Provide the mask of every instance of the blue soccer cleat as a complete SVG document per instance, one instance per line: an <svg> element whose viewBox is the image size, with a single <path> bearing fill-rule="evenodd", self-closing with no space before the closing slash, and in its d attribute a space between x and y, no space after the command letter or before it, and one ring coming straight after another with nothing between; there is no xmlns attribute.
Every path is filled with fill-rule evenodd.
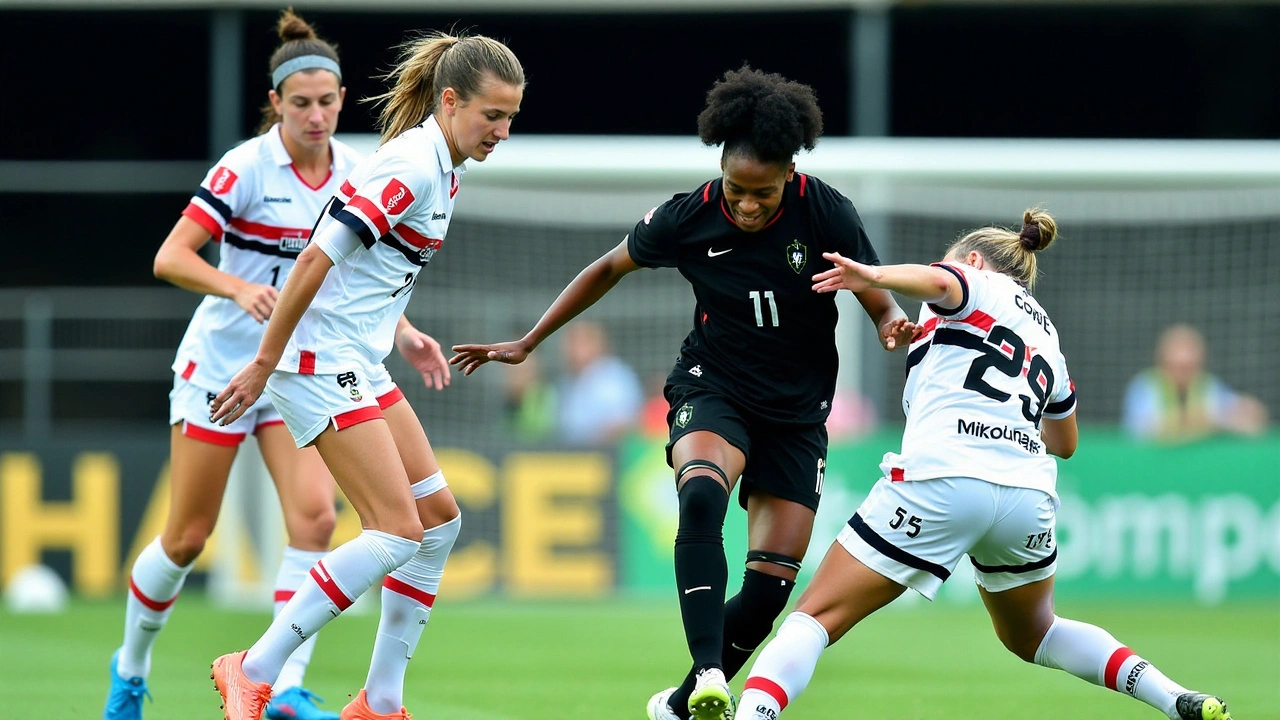
<svg viewBox="0 0 1280 720"><path fill-rule="evenodd" d="M278 694L274 695L266 709L266 717L270 720L339 720L339 714L322 710L317 707L317 702L325 702L322 698L303 688L295 686L286 689Z"/></svg>
<svg viewBox="0 0 1280 720"><path fill-rule="evenodd" d="M141 720L143 698L151 699L145 679L140 677L122 678L117 671L119 650L113 654L110 664L111 684L103 715L104 720Z"/></svg>

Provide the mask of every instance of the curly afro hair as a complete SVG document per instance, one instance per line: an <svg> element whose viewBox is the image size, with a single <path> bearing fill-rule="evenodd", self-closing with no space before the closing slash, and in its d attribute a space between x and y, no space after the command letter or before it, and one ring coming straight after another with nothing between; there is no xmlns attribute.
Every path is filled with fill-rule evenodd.
<svg viewBox="0 0 1280 720"><path fill-rule="evenodd" d="M724 155L745 152L763 162L789 163L800 149L812 150L822 132L822 114L812 88L774 73L764 73L745 64L739 70L727 72L709 91L706 106L697 119L700 138L705 145L724 145Z"/></svg>

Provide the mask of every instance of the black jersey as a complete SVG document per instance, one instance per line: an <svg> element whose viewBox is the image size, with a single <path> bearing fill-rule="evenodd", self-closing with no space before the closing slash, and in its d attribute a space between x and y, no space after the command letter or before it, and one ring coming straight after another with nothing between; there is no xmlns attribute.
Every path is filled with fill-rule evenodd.
<svg viewBox="0 0 1280 720"><path fill-rule="evenodd" d="M732 219L718 178L691 193L678 195L646 214L628 237L629 256L642 267L675 267L691 283L696 299L694 327L684 342L669 381L717 390L764 418L780 422L809 423L826 421L834 392L838 363L834 332L837 318L835 293L820 294L812 290L812 276L833 266L821 254L834 251L867 265L879 262L853 204L838 191L814 177L796 173L783 192L784 198L766 226L753 234L740 230Z"/></svg>

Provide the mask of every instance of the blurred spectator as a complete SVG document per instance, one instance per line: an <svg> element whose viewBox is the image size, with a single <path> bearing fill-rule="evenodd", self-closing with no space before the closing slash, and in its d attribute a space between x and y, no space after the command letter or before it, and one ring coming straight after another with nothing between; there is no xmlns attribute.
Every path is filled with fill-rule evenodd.
<svg viewBox="0 0 1280 720"><path fill-rule="evenodd" d="M1189 325L1178 324L1165 329L1158 342L1155 357L1156 366L1140 373L1130 383L1126 392L1123 410L1123 424L1131 436L1174 443L1189 442L1220 432L1254 436L1265 432L1268 412L1257 399L1233 391L1205 369L1205 342L1200 333Z"/></svg>
<svg viewBox="0 0 1280 720"><path fill-rule="evenodd" d="M509 367L504 375L504 399L505 419L509 433L522 443L533 443L550 439L555 429L557 417L557 400L555 388L545 380L536 356L530 355L523 363Z"/></svg>
<svg viewBox="0 0 1280 720"><path fill-rule="evenodd" d="M615 441L636 424L643 400L641 384L634 370L620 359L609 354L608 340L602 327L595 322L579 321L567 326L563 344L563 354L568 375L558 388L559 439L571 445L605 445Z"/></svg>

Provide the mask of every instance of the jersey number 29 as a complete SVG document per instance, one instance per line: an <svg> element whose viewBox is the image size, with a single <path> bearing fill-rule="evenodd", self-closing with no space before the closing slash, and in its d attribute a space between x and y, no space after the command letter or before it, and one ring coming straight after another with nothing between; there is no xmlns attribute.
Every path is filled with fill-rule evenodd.
<svg viewBox="0 0 1280 720"><path fill-rule="evenodd" d="M964 387L999 402L1009 401L1013 396L987 382L984 377L989 367L1012 379L1024 375L1031 395L1020 395L1022 416L1039 428L1047 399L1053 389L1054 375L1048 362L1040 355L1028 352L1025 342L1011 329L1005 326L993 325L985 339L965 331L950 329L938 332L934 343L955 345L978 351L980 355L974 359L965 378Z"/></svg>

